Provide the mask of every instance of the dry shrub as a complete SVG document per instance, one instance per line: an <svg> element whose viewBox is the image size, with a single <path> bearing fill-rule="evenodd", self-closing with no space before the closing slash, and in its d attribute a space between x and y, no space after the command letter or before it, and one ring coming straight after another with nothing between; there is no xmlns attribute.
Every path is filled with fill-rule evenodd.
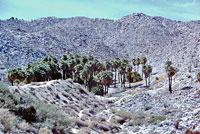
<svg viewBox="0 0 200 134"><path fill-rule="evenodd" d="M19 128L25 131L29 130L30 126L29 124L25 122L21 122L18 126Z"/></svg>
<svg viewBox="0 0 200 134"><path fill-rule="evenodd" d="M40 128L39 133L40 134L53 134L52 131L47 128Z"/></svg>
<svg viewBox="0 0 200 134"><path fill-rule="evenodd" d="M0 109L0 111L1 123L3 124L4 128L3 132L4 131L6 133L10 131L14 125L13 121L14 117L9 113L7 109Z"/></svg>

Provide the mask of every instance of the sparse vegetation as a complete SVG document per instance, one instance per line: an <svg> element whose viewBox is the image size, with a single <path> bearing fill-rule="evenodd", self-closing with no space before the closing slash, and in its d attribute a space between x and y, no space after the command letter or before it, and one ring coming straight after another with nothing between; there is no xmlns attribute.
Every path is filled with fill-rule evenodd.
<svg viewBox="0 0 200 134"><path fill-rule="evenodd" d="M158 122L166 120L166 117L164 116L154 116L156 117L152 117L152 118L148 120L148 124L149 122L150 124L160 121Z"/></svg>
<svg viewBox="0 0 200 134"><path fill-rule="evenodd" d="M70 125L71 127L71 122L61 110L59 110L59 108L40 101L35 99L35 98L28 96L24 96L16 93L14 94L10 92L5 84L0 83L0 101L3 102L4 102L3 107L3 108L7 108L13 113L20 118L25 120L30 123L37 128L40 128L47 127L52 130L55 129L57 129L57 131L69 131ZM6 130L7 132L10 128L8 124L8 123L11 124L11 118L7 115L5 118L4 124L7 124L6 126L7 126Z"/></svg>

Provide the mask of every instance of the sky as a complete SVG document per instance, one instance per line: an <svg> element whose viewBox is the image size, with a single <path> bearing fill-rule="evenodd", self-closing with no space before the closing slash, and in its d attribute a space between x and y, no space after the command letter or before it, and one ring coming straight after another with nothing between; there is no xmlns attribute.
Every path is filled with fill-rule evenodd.
<svg viewBox="0 0 200 134"><path fill-rule="evenodd" d="M116 20L121 18L121 17L135 13L143 13L152 16L160 16L171 19L176 20L185 21L196 20L200 20L200 0L0 0L0 19L8 19L11 17L28 20L37 19L37 18L53 16L61 18L66 18L70 17L83 16L91 18L101 18L112 19Z"/></svg>

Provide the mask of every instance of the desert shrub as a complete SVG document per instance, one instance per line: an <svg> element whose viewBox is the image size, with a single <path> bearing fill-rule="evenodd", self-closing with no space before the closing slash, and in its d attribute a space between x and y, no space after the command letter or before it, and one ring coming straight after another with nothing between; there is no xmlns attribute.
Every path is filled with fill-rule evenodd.
<svg viewBox="0 0 200 134"><path fill-rule="evenodd" d="M141 125L145 123L145 119L135 119L130 121L130 126L137 126Z"/></svg>
<svg viewBox="0 0 200 134"><path fill-rule="evenodd" d="M14 125L14 121L13 123L14 118L13 115L10 114L7 109L0 109L0 112L1 122L4 127L3 131L6 133L10 131Z"/></svg>
<svg viewBox="0 0 200 134"><path fill-rule="evenodd" d="M124 110L114 110L113 112L118 116L119 116L125 119L130 119L128 120L132 119L133 112L132 114L132 112L128 112Z"/></svg>
<svg viewBox="0 0 200 134"><path fill-rule="evenodd" d="M40 128L39 133L40 134L53 134L52 131L47 128Z"/></svg>
<svg viewBox="0 0 200 134"><path fill-rule="evenodd" d="M167 119L166 118L165 116L156 116L154 117L153 117L147 121L149 122L147 123L151 124L157 122L163 121Z"/></svg>
<svg viewBox="0 0 200 134"><path fill-rule="evenodd" d="M8 90L8 86L2 83L0 83L0 101L3 102L3 106L2 107L10 109L11 112L15 113L15 114L28 122L31 122L33 126L34 126L37 128L43 128L48 127L49 129L53 129L59 131L69 131L70 125L71 127L71 122L62 111L58 108L48 104L35 99L35 98L32 97L27 95L21 95L17 93L12 93Z"/></svg>
<svg viewBox="0 0 200 134"><path fill-rule="evenodd" d="M92 92L96 95L103 95L103 87L101 86L96 86L91 88L91 92Z"/></svg>
<svg viewBox="0 0 200 134"><path fill-rule="evenodd" d="M18 128L20 128L22 130L27 131L30 127L30 125L26 122L21 122L20 124L19 122Z"/></svg>

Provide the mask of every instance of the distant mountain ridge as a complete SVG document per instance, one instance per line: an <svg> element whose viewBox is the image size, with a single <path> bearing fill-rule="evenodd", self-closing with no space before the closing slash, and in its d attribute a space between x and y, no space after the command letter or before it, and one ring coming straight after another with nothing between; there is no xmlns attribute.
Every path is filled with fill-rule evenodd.
<svg viewBox="0 0 200 134"><path fill-rule="evenodd" d="M21 67L25 66L25 64L34 62L40 60L42 56L51 54L57 56L59 59L62 54L76 53L82 55L92 55L97 58L104 60L110 60L115 57L132 59L134 57L139 57L143 55L147 56L150 62L160 67L162 63L169 59L176 63L177 66L186 65L190 63L192 67L198 66L198 63L200 58L198 54L200 49L200 21L192 21L186 22L176 21L160 17L153 17L140 13L129 15L115 21L107 19L92 19L84 17L62 18L49 17L47 18L42 18L30 21L20 20L13 18L6 20L0 20L0 69L3 70L8 68Z"/></svg>

